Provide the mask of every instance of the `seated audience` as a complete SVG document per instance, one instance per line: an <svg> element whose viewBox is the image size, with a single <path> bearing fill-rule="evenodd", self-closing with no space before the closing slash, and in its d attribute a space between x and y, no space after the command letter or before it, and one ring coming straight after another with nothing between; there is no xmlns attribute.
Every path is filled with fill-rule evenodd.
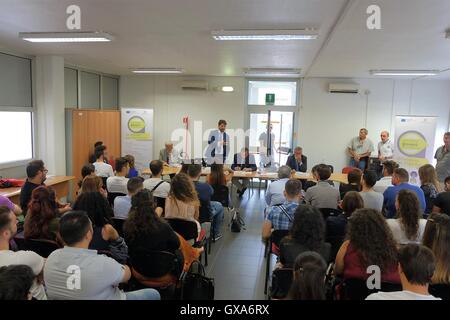
<svg viewBox="0 0 450 320"><path fill-rule="evenodd" d="M450 285L450 256L449 252L450 244L450 216L437 213L433 213L429 216L423 236L423 245L424 245L433 251L435 258L435 262L436 268L432 278L432 284L443 284Z"/></svg>
<svg viewBox="0 0 450 320"><path fill-rule="evenodd" d="M95 172L97 176L106 178L114 176L113 167L104 161L107 159L107 155L106 146L102 145L97 147L96 146L95 153L96 160L93 164L95 168Z"/></svg>
<svg viewBox="0 0 450 320"><path fill-rule="evenodd" d="M302 253L308 251L314 251L319 253L325 261L330 261L330 252L331 248L330 244L325 242L325 225L321 213L318 209L308 205L299 205L295 213L294 220L288 236L282 239L280 243L280 262L283 267L292 267L297 256Z"/></svg>
<svg viewBox="0 0 450 320"><path fill-rule="evenodd" d="M129 179L126 177L129 171L129 163L124 157L120 157L115 160L116 175L112 177L107 178L106 184L108 193L118 193L127 194L127 183Z"/></svg>
<svg viewBox="0 0 450 320"><path fill-rule="evenodd" d="M137 177L139 176L139 172L136 170L135 165L135 159L133 155L128 155L130 154L124 156L124 158L128 161L129 167L129 171L126 177L129 178Z"/></svg>
<svg viewBox="0 0 450 320"><path fill-rule="evenodd" d="M222 236L221 229L224 217L224 209L221 203L216 201L211 201L211 197L213 196L214 192L213 188L209 184L205 183L199 181L201 174L202 167L198 164L194 164L189 167L188 171L189 177L193 181L201 206L205 205L210 214L210 219L212 223L213 238L216 240L220 239Z"/></svg>
<svg viewBox="0 0 450 320"><path fill-rule="evenodd" d="M44 239L56 241L57 237L59 222L59 215L57 207L56 196L54 190L50 187L41 186L33 190L24 224L24 239Z"/></svg>
<svg viewBox="0 0 450 320"><path fill-rule="evenodd" d="M394 170L392 181L393 186L387 188L383 193L384 199L383 207L387 218L394 218L396 214L396 210L395 205L396 197L399 191L405 189L410 190L416 193L418 197L420 204L422 213L426 206L425 199L423 191L418 186L412 185L408 183L409 179L409 175L407 171L403 168L399 168Z"/></svg>
<svg viewBox="0 0 450 320"><path fill-rule="evenodd" d="M45 259L34 252L30 251L18 251L14 252L10 249L9 244L10 240L14 237L17 232L17 219L13 212L8 208L4 206L0 206L0 267L3 267L13 265L26 265L32 269L32 283L31 288L28 288L34 298L41 300L47 299L44 287L41 280L37 280L41 277L44 265ZM0 283L0 291L2 286L7 284L5 283Z"/></svg>
<svg viewBox="0 0 450 320"><path fill-rule="evenodd" d="M294 219L294 215L299 204L302 198L301 189L302 191L302 185L300 181L291 179L286 183L284 192L285 201L282 205L269 207L267 216L264 222L262 230L262 238L267 239L270 237L272 230L289 230L291 227Z"/></svg>
<svg viewBox="0 0 450 320"><path fill-rule="evenodd" d="M311 173L313 180L307 180L302 182L303 188L303 189L305 192L311 187L317 185L317 181L319 181L317 170L320 165L316 165L311 168ZM331 184L334 185L334 184L335 183ZM331 182L330 180L329 182Z"/></svg>
<svg viewBox="0 0 450 320"><path fill-rule="evenodd" d="M434 256L430 249L424 246L415 244L410 244L400 248L399 251L398 258L399 262L398 269L403 290L395 292L379 292L369 295L365 300L442 300L429 294L428 289L430 283L435 269Z"/></svg>
<svg viewBox="0 0 450 320"><path fill-rule="evenodd" d="M383 162L383 177L379 180L378 180L374 186L374 191L378 192L382 194L383 194L386 189L391 186L392 186L392 178L395 168L396 170L399 166L397 163L391 160L388 160Z"/></svg>
<svg viewBox="0 0 450 320"><path fill-rule="evenodd" d="M60 223L60 234L66 246L51 253L46 262L44 269L44 278L49 299L56 300L160 300L160 295L155 289L146 289L130 292L124 292L118 288L119 284L128 282L131 276L130 268L104 255L98 254L96 250L89 249L89 245L93 237L93 228L88 216L84 211L72 211L62 217Z"/></svg>
<svg viewBox="0 0 450 320"><path fill-rule="evenodd" d="M113 212L107 200L98 192L83 192L77 199L73 206L74 210L86 212L92 223L93 231L92 238L89 245L90 249L106 252L110 253L111 257L120 262L126 263L128 253L128 249L124 240L118 233L111 224L111 219L113 216Z"/></svg>
<svg viewBox="0 0 450 320"><path fill-rule="evenodd" d="M342 214L337 215L333 216L329 216L326 220L326 241L331 244L331 255L332 259L335 259L337 253L343 242L345 237L348 220L354 212L358 209L364 208L364 203L362 198L358 192L350 191L345 195L341 205L343 211Z"/></svg>
<svg viewBox="0 0 450 320"><path fill-rule="evenodd" d="M366 280L371 274L366 272L368 267L374 265L379 266L381 271L381 282L401 283L397 269L397 252L396 243L390 230L382 214L372 209L357 209L348 221L346 239L339 250L336 257L334 274L343 276L343 280L353 278Z"/></svg>
<svg viewBox="0 0 450 320"><path fill-rule="evenodd" d="M289 156L287 160L286 165L297 172L306 172L307 170L307 157L302 154L302 148L297 146L294 150L294 154Z"/></svg>
<svg viewBox="0 0 450 320"><path fill-rule="evenodd" d="M89 161L90 163L94 163L96 160L95 150L99 147L103 145L103 142L101 141L97 141L96 143L95 141L94 148L94 153L89 156ZM107 159L105 159L105 163L108 163Z"/></svg>
<svg viewBox="0 0 450 320"><path fill-rule="evenodd" d="M295 260L293 267L293 282L289 292L288 299L293 300L325 300L326 298L325 278L327 269L327 264L321 255L316 252L308 251L300 254Z"/></svg>
<svg viewBox="0 0 450 320"><path fill-rule="evenodd" d="M340 184L339 189L341 199L344 199L343 198L347 192L351 191L355 191L357 192L361 191L361 183L362 171L357 168L353 168L348 174L348 184Z"/></svg>
<svg viewBox="0 0 450 320"><path fill-rule="evenodd" d="M387 223L391 230L395 240L400 245L412 243L421 243L426 223L426 219L422 219L422 213L418 199L415 193L409 190L400 190L397 195L397 199L395 204L397 213L397 219L386 219Z"/></svg>
<svg viewBox="0 0 450 320"><path fill-rule="evenodd" d="M194 221L197 223L199 236L201 232L201 226L199 222L199 214L200 202L193 183L185 173L179 173L171 180L171 189L168 197L166 201L165 212L165 218L181 218Z"/></svg>
<svg viewBox="0 0 450 320"><path fill-rule="evenodd" d="M21 265L16 265L4 266L0 267L0 300L31 300L33 297L31 292L33 284L35 280L35 275L30 267L26 265Z"/></svg>
<svg viewBox="0 0 450 320"><path fill-rule="evenodd" d="M5 206L9 208L16 216L18 216L22 214L22 209L17 205L12 202L8 197L1 195L0 196L0 206Z"/></svg>
<svg viewBox="0 0 450 320"><path fill-rule="evenodd" d="M213 163L211 166L211 173L207 176L206 180L209 185L213 188L214 192L213 197L212 195L212 200L223 201L220 199L227 199L229 207L232 207L231 196L230 192L228 188L230 182L233 175L233 171L229 168L225 168L223 164L219 164ZM221 190L222 187L227 187L226 191Z"/></svg>
<svg viewBox="0 0 450 320"><path fill-rule="evenodd" d="M322 164L317 167L317 176L319 180L316 186L311 187L306 191L305 198L306 203L318 208L324 208L337 209L338 203L340 200L340 195L338 190L337 190L328 183L328 179L330 178L331 174L331 169L326 164Z"/></svg>
<svg viewBox="0 0 450 320"><path fill-rule="evenodd" d="M269 185L266 192L265 197L266 204L269 206L273 206L275 205L282 204L285 200L283 192L285 189L285 185L289 179L291 175L291 171L290 167L286 166L281 166L278 170L278 180L271 183Z"/></svg>
<svg viewBox="0 0 450 320"><path fill-rule="evenodd" d="M149 190L153 195L155 197L163 198L167 198L169 194L171 186L169 182L162 180L163 165L163 161L157 160L151 161L149 166L152 174L152 178L144 180L144 188Z"/></svg>
<svg viewBox="0 0 450 320"><path fill-rule="evenodd" d="M450 176L445 179L445 188L444 192L438 194L434 202L433 211L434 212L440 213L444 213L448 215L450 215Z"/></svg>
<svg viewBox="0 0 450 320"><path fill-rule="evenodd" d="M43 161L41 160L34 160L29 162L26 168L27 178L24 184L21 189L20 194L20 206L25 216L28 208L28 204L30 201L33 190L40 186L45 186L43 182L47 179L46 175L48 172Z"/></svg>
<svg viewBox="0 0 450 320"><path fill-rule="evenodd" d="M377 181L377 175L375 171L371 170L366 170L362 177L362 191L359 193L362 198L364 202L364 208L374 209L380 212L382 211L384 199L382 193L375 192L373 188Z"/></svg>
<svg viewBox="0 0 450 320"><path fill-rule="evenodd" d="M102 178L94 175L88 175L90 176L86 176L83 180L80 194L85 193L94 192L98 192L102 194L106 199L107 197L107 192L103 187L103 183Z"/></svg>
<svg viewBox="0 0 450 320"><path fill-rule="evenodd" d="M127 188L128 194L125 196L120 196L116 197L114 201L114 205L113 209L115 218L123 219L127 219L128 217L131 206L131 200L134 195L144 188L143 183L144 179L140 177L133 177L128 180L127 184Z"/></svg>
<svg viewBox="0 0 450 320"><path fill-rule="evenodd" d="M420 167L418 171L421 184L420 188L421 188L424 194L425 198L426 206L424 211L424 215L427 216L431 213L434 205L434 202L440 190L440 186L437 177L436 172L433 166L429 164L427 164Z"/></svg>
<svg viewBox="0 0 450 320"><path fill-rule="evenodd" d="M93 164L87 164L83 166L81 170L82 179L78 182L78 194L82 193L82 185L83 181L86 176L95 176L95 168Z"/></svg>
<svg viewBox="0 0 450 320"><path fill-rule="evenodd" d="M256 163L254 155L250 155L249 150L246 146L245 148L242 148L241 152L234 155L233 162L231 169L235 171L239 171L252 172L256 171L257 169ZM242 197L249 185L249 178L241 178L233 177L232 180L233 185L236 187L238 196Z"/></svg>

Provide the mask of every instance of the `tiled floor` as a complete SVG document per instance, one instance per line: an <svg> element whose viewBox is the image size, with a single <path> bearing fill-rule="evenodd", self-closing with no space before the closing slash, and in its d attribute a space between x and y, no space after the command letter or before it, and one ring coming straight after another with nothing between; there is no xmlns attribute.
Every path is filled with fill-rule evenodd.
<svg viewBox="0 0 450 320"><path fill-rule="evenodd" d="M212 248L208 263L207 272L209 276L215 278L215 300L222 300L232 299L243 300L258 300L265 299L264 290L265 261L264 256L264 245L261 239L261 229L263 221L264 199L264 192L258 193L256 188L253 194L249 199L248 190L240 202L240 207L239 211L246 224L246 230L243 230L239 233L232 233L228 227L230 215L225 213L224 232L224 237L215 243Z"/></svg>

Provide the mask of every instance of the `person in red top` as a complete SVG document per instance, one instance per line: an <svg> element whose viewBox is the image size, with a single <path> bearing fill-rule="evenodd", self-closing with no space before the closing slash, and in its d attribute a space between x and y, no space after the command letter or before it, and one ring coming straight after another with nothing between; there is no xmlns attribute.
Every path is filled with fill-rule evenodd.
<svg viewBox="0 0 450 320"><path fill-rule="evenodd" d="M372 209L359 209L354 212L349 220L347 228L347 240L343 243L336 257L334 274L343 276L344 280L349 278L366 279L373 274L373 271L367 271L368 266L378 266L381 271L381 282L400 283L400 278L397 269L397 251L396 244L391 231L381 213Z"/></svg>

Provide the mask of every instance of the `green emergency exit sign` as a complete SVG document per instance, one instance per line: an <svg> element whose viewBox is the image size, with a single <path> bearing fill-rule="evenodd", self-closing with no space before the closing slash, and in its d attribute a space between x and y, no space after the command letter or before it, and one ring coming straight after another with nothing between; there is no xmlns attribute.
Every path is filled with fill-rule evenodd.
<svg viewBox="0 0 450 320"><path fill-rule="evenodd" d="M275 103L275 94L269 93L266 94L266 100L265 98L266 104L267 105L274 105Z"/></svg>

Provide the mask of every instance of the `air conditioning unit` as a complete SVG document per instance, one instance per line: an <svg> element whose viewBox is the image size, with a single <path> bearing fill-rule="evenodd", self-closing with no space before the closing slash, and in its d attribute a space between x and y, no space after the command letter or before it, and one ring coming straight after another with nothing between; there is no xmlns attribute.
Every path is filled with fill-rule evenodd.
<svg viewBox="0 0 450 320"><path fill-rule="evenodd" d="M181 88L184 90L192 90L207 91L208 89L208 82L206 81L188 80L183 80L181 84Z"/></svg>
<svg viewBox="0 0 450 320"><path fill-rule="evenodd" d="M359 91L359 86L358 84L350 83L330 83L329 86L329 93L346 93L357 94Z"/></svg>

